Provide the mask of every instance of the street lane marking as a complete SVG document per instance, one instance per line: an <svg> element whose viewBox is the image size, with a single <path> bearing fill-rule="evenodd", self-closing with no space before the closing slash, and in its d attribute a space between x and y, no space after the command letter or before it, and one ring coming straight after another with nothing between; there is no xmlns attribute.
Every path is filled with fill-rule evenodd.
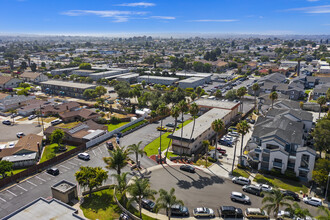
<svg viewBox="0 0 330 220"><path fill-rule="evenodd" d="M94 150L91 151L95 154L93 155L96 156L96 154Z"/></svg>
<svg viewBox="0 0 330 220"><path fill-rule="evenodd" d="M27 182L34 186L38 186L37 185L27 180L26 182Z"/></svg>
<svg viewBox="0 0 330 220"><path fill-rule="evenodd" d="M24 190L25 191L29 191L19 185L15 185L18 187Z"/></svg>
<svg viewBox="0 0 330 220"><path fill-rule="evenodd" d="M37 178L45 182L47 181L37 176L34 176Z"/></svg>
<svg viewBox="0 0 330 220"><path fill-rule="evenodd" d="M8 190L5 190L8 192L16 197L18 196L14 193Z"/></svg>
<svg viewBox="0 0 330 220"><path fill-rule="evenodd" d="M0 197L0 201L1 200L5 202L8 202L6 200Z"/></svg>
<svg viewBox="0 0 330 220"><path fill-rule="evenodd" d="M76 165L74 166L78 165L73 163L69 161L67 162L71 164L72 165Z"/></svg>
<svg viewBox="0 0 330 220"><path fill-rule="evenodd" d="M66 169L70 170L71 169L63 165L58 165Z"/></svg>

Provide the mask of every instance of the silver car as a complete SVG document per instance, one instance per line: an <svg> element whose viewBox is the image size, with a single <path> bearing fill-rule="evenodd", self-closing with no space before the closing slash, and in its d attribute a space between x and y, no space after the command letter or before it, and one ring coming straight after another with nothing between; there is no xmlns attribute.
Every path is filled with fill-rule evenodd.
<svg viewBox="0 0 330 220"><path fill-rule="evenodd" d="M241 202L246 204L250 204L251 203L250 198L242 193L233 191L234 192L232 192L230 197L233 202Z"/></svg>
<svg viewBox="0 0 330 220"><path fill-rule="evenodd" d="M256 184L256 186L260 187L262 191L267 192L272 192L273 188L270 186L266 184Z"/></svg>
<svg viewBox="0 0 330 220"><path fill-rule="evenodd" d="M249 185L251 182L249 179L241 176L239 177L234 177L232 180L233 183L243 185Z"/></svg>

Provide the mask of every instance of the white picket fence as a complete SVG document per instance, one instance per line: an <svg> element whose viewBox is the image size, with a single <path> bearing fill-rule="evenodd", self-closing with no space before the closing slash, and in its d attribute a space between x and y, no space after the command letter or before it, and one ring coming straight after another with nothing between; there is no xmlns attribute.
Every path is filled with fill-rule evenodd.
<svg viewBox="0 0 330 220"><path fill-rule="evenodd" d="M141 121L145 119L146 116L143 116L133 121L128 123L123 126L105 134L101 136L87 142L86 143L86 148L88 148L100 143L111 138L114 134L118 133L124 129L131 126L132 125Z"/></svg>

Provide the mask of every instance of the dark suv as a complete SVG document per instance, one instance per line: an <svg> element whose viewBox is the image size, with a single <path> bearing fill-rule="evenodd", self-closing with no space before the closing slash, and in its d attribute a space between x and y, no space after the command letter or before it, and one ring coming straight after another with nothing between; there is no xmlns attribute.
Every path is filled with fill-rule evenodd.
<svg viewBox="0 0 330 220"><path fill-rule="evenodd" d="M148 210L149 211L153 211L155 206L155 203L153 201L146 199L142 199L142 207Z"/></svg>
<svg viewBox="0 0 330 220"><path fill-rule="evenodd" d="M300 201L299 196L299 195L291 191L287 190L283 190L282 193L284 196L290 196L296 201Z"/></svg>
<svg viewBox="0 0 330 220"><path fill-rule="evenodd" d="M54 176L59 175L59 170L56 168L49 168L48 170L47 168L47 173L53 175Z"/></svg>
<svg viewBox="0 0 330 220"><path fill-rule="evenodd" d="M239 218L243 218L243 213L241 209L239 208L237 208L233 206L221 206L219 210L219 215L223 218L230 217Z"/></svg>
<svg viewBox="0 0 330 220"><path fill-rule="evenodd" d="M260 196L264 195L262 194L262 190L261 187L253 185L246 185L242 187L243 191L246 192L259 196Z"/></svg>
<svg viewBox="0 0 330 220"><path fill-rule="evenodd" d="M187 207L180 205L173 205L171 208L171 215L189 216L189 212Z"/></svg>

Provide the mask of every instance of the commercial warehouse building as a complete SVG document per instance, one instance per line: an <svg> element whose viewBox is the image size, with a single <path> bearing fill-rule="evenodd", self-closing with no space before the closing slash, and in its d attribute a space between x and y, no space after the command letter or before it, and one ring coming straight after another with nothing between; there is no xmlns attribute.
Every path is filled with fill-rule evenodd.
<svg viewBox="0 0 330 220"><path fill-rule="evenodd" d="M201 86L205 83L206 83L205 78L197 77L193 77L189 78L182 80L179 81L179 87L183 88L184 89L188 88L192 88L196 89L194 88Z"/></svg>
<svg viewBox="0 0 330 220"><path fill-rule="evenodd" d="M123 75L122 75L117 78L117 81L125 81L131 84L137 82L137 77L140 75L136 73L128 73Z"/></svg>
<svg viewBox="0 0 330 220"><path fill-rule="evenodd" d="M153 76L139 76L137 79L137 80L140 84L143 80L144 81L148 84L151 83L155 84L168 85L173 85L180 80L177 78L169 77Z"/></svg>
<svg viewBox="0 0 330 220"><path fill-rule="evenodd" d="M197 77L204 78L205 80L205 82L211 82L212 79L211 78L213 74L209 73L202 73L186 72L179 72L174 74L177 75L175 76L188 78L193 77Z"/></svg>

